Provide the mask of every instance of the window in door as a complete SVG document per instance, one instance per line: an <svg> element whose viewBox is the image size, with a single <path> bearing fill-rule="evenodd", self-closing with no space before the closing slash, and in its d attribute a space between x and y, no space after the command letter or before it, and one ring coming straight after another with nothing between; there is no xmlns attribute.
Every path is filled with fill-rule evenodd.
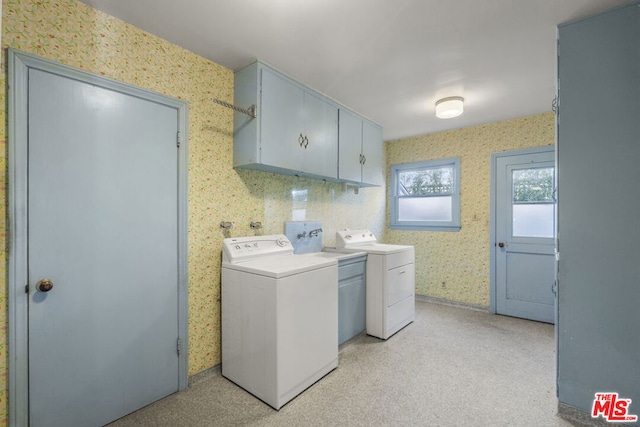
<svg viewBox="0 0 640 427"><path fill-rule="evenodd" d="M390 228L395 229L403 229L449 231L458 231L460 227L460 158L453 158L431 161L410 163L391 166L390 181L391 186L390 197Z"/></svg>
<svg viewBox="0 0 640 427"><path fill-rule="evenodd" d="M554 194L554 167L537 167L539 168L516 169L511 171L512 175L512 237L554 238L555 201Z"/></svg>

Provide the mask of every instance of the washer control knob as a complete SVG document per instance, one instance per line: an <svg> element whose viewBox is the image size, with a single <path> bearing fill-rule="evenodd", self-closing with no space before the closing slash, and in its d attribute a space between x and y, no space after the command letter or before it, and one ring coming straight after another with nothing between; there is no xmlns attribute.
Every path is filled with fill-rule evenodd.
<svg viewBox="0 0 640 427"><path fill-rule="evenodd" d="M287 246L287 241L283 239L280 238L276 240L276 244L281 247L283 247Z"/></svg>

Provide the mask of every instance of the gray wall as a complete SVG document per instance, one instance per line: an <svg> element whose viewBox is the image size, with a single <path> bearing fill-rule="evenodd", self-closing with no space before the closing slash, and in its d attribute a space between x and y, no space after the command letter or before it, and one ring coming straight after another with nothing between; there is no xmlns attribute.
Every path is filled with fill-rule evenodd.
<svg viewBox="0 0 640 427"><path fill-rule="evenodd" d="M558 393L559 402L590 412L595 392L618 392L622 398L633 399L629 413L640 415L640 217L640 3L636 1L623 7L559 27L559 80L558 157L559 214L558 231L559 246Z"/></svg>

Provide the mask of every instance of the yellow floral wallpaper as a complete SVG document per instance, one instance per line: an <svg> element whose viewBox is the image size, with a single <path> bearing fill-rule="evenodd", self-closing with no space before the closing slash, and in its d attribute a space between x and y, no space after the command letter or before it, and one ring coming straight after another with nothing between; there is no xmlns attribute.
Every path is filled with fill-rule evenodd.
<svg viewBox="0 0 640 427"><path fill-rule="evenodd" d="M353 187L250 171L235 171L232 167L232 111L214 103L213 97L233 103L233 72L208 60L74 0L4 0L2 4L2 62L6 64L6 48L10 47L187 101L189 105L189 267L189 375L220 364L220 272L222 241L225 237L251 235L250 222L261 221L265 226L259 233L282 233L284 221L298 219L323 221L325 246L333 243L336 228L360 228L368 227L382 235L384 224L385 188L362 188L356 195ZM0 258L0 314L2 318L0 336L0 425L7 425L7 362L6 327L7 323L6 254L7 241L6 206L2 203L0 217ZM3 148L0 152L1 197L6 201L7 172L6 127L0 127ZM0 114L6 124L6 66L0 70ZM232 221L236 226L225 234L219 228L220 221Z"/></svg>
<svg viewBox="0 0 640 427"><path fill-rule="evenodd" d="M462 172L462 230L458 233L393 231L386 229L386 188L355 188L321 181L232 169L232 111L214 103L213 98L233 102L233 72L208 60L74 0L4 0L2 4L2 62L6 64L6 48L10 47L187 101L189 110L189 374L194 374L220 363L220 263L223 238L255 234L248 225L253 221L262 221L265 227L258 234L282 233L284 220L315 220L323 222L323 244L328 247L335 243L335 231L344 228L369 228L389 243L412 244L416 246L416 280L418 293L478 305L488 305L489 255L489 162L491 152L553 144L555 119L550 114L389 142L387 146L387 165L411 161L460 156ZM6 264L7 231L5 202L0 207L0 258L0 314L2 318L0 336L0 425L7 425ZM0 175L2 197L6 201L7 173L6 127L0 127ZM0 71L0 114L6 124L6 78L4 65ZM219 227L220 221L231 221L236 226L224 234Z"/></svg>
<svg viewBox="0 0 640 427"><path fill-rule="evenodd" d="M416 294L485 307L489 306L490 253L489 249L490 229L490 156L495 152L551 145L555 142L555 119L552 112L535 116L392 141L386 143L387 171L391 165L418 161L457 157L461 158L461 230L457 232L435 232L385 229L384 239L386 243L409 244L416 246Z"/></svg>

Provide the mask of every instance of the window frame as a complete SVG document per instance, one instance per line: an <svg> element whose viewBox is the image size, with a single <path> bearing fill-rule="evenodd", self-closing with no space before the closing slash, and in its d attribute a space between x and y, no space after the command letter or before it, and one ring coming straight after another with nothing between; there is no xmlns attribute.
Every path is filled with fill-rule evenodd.
<svg viewBox="0 0 640 427"><path fill-rule="evenodd" d="M515 243L528 244L536 244L549 239L556 239L557 235L557 211L558 207L555 190L557 187L557 166L551 162L539 162L537 166L532 168L528 165L514 165L508 166L507 170L510 175L509 181L511 185L510 192L510 208L506 220L509 221L508 231L510 240ZM536 202L515 202L514 197L513 174L516 171L527 170L530 169L552 169L552 189L551 200ZM553 217L552 236L540 236L518 235L515 234L513 221L514 215L513 207L520 204L521 205L527 204L534 205L553 205Z"/></svg>
<svg viewBox="0 0 640 427"><path fill-rule="evenodd" d="M396 230L448 231L458 231L461 229L460 212L460 157L423 161L391 165L390 170L390 190L389 192L390 228ZM453 168L453 190L451 194L452 199L451 210L451 221L402 221L398 220L398 208L400 199L407 196L400 195L398 189L398 173L410 170L433 169L441 168L442 167L449 166Z"/></svg>

